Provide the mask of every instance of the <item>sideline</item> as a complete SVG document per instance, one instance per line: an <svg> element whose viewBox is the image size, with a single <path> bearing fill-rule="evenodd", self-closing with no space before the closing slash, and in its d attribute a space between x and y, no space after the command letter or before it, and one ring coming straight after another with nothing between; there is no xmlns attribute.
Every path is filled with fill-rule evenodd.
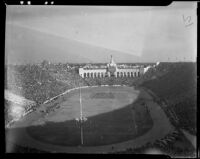
<svg viewBox="0 0 200 159"><path fill-rule="evenodd" d="M87 86L77 87L69 89L64 92L49 99L45 101L41 104L40 105L40 106L44 104L47 104L60 97L61 97L66 94L72 92L70 91L76 90L81 88L85 88L100 87L107 87L110 85L96 85L94 86ZM21 118L16 119L12 119L11 121L7 123L5 127L7 128L11 128L13 123L18 121L23 120L23 119L26 115L31 113L32 111L33 113L33 109L29 110L30 111L23 113L25 114L22 114ZM111 85L114 86L125 86L123 85Z"/></svg>
<svg viewBox="0 0 200 159"><path fill-rule="evenodd" d="M93 86L87 86L77 87L70 89L69 89L66 91L58 95L51 98L52 99L47 100L44 102L42 103L45 104L46 104L57 98L70 92L74 90L76 90L82 88L86 88L99 87L108 87L109 85L95 85ZM123 85L110 85L111 86L115 86L113 87L120 86L125 86Z"/></svg>

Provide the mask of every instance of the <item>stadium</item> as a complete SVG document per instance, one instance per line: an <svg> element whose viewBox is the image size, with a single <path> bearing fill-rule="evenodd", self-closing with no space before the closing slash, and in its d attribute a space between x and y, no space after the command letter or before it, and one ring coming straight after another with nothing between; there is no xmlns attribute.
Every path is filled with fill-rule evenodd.
<svg viewBox="0 0 200 159"><path fill-rule="evenodd" d="M188 131L194 135L196 131L195 100L195 66L193 63L159 63L156 65L152 65L146 73L139 77L126 77L82 78L75 69L65 71L64 65L57 70L56 74L57 80L51 79L55 74L56 66L45 62L39 66L29 66L28 75L37 78L25 78L31 83L32 82L36 89L30 86L29 88L24 87L24 92L19 90L16 86L16 80L9 76L9 72L23 69L22 66L16 69L11 67L7 74L8 80L7 89L19 96L24 96L29 100L38 102L31 105L31 112L29 104L22 106L27 108L19 119L19 112L12 112L12 106L15 102L5 97L5 101L11 101L6 106L8 116L6 119L6 152L42 152L73 153L140 153L144 153L148 150L153 148L162 153L173 155L194 155L195 148L185 136L183 129ZM176 91L183 92L183 88L186 92L177 98L178 92L172 92L164 87L169 81L171 85L168 87L177 87ZM44 87L50 88L56 91L48 92ZM35 69L38 74L31 74L31 69ZM183 114L190 112L186 120ZM181 85L181 80L184 80L185 86ZM180 110L179 101L183 107ZM183 98L188 99L184 104ZM41 68L43 68L43 73L39 72ZM22 82L17 85L24 84L23 78ZM38 94L42 94L40 97L38 101ZM191 108L186 105L193 104ZM180 77L175 74L179 72ZM171 104L176 101L176 105ZM18 76L19 80L22 76ZM12 84L14 80L15 86ZM184 109L188 109L186 113ZM182 77L188 77L187 79Z"/></svg>
<svg viewBox="0 0 200 159"><path fill-rule="evenodd" d="M197 21L197 3L174 2L167 6L151 6L143 7L127 6L69 5L65 6L53 5L49 6L45 5L23 5L19 6L11 5L6 6L5 58L4 103L5 133L5 153L53 153L76 154L159 154L171 157L197 157L197 74L196 43Z"/></svg>

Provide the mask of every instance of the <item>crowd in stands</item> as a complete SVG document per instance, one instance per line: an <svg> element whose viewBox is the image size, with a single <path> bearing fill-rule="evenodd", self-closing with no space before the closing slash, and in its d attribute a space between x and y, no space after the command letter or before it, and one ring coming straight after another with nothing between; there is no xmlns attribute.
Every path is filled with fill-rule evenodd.
<svg viewBox="0 0 200 159"><path fill-rule="evenodd" d="M55 66L55 68L48 69L48 67L43 67L39 65L22 65L18 66L8 66L6 75L6 89L10 90L14 93L19 94L30 100L37 102L37 104L40 104L44 102L44 101L61 93L68 89L84 85L84 82L78 74L74 74L59 68Z"/></svg>
<svg viewBox="0 0 200 159"><path fill-rule="evenodd" d="M196 90L197 86L196 67L195 63L160 63L158 66L150 68L144 75L139 78L126 78L128 77L118 78L113 77L109 78L108 77L100 78L85 78L85 80L89 86L96 85L127 85L131 86L135 85L138 86L142 86L149 89L157 95L161 99L157 99L162 106L164 100L168 107L164 107L165 111L169 116L172 123L178 127L183 128L187 130L193 134L196 134L196 100L197 102Z"/></svg>
<svg viewBox="0 0 200 159"><path fill-rule="evenodd" d="M166 155L172 157L195 157L196 153L193 147L188 147L182 148L175 145L174 143L178 141L182 141L184 137L179 131L175 136L173 133L165 137L165 140L161 139L162 140L157 140L156 142L152 143L149 142L142 146L137 148L127 148L126 150L122 151L114 151L111 153L118 154L161 154ZM173 140L169 140L170 136L171 138L173 135L174 139Z"/></svg>
<svg viewBox="0 0 200 159"><path fill-rule="evenodd" d="M70 67L70 70L68 65L62 64L58 64L56 65L50 64L44 61L40 64L36 64L30 65L32 64L20 65L8 65L5 69L5 89L6 89L15 94L21 96L25 97L25 98L36 102L37 106L38 106L43 103L47 100L62 93L67 90L73 88L87 85L83 79L79 76L75 69L71 69L74 67ZM9 110L9 104L6 104L5 107L5 111L6 116L5 117L6 123L13 119L6 114L10 113L6 110Z"/></svg>
<svg viewBox="0 0 200 159"><path fill-rule="evenodd" d="M144 87L149 89L157 95L161 100L161 101L165 101L166 106L168 107L164 107L165 110L168 114L174 124L189 131L194 134L196 134L196 110L197 108L196 103L197 99L196 92L197 85L196 80L197 79L196 74L196 65L193 63L176 63L172 64L166 63L161 63L156 69L156 73L151 74L150 76L150 71L148 75L149 76L148 80L144 80L146 81L141 84ZM173 120L174 116L178 119L178 122ZM162 76L158 76L164 72L165 72ZM156 76L156 78L152 79L152 76ZM146 77L141 77L144 78Z"/></svg>
<svg viewBox="0 0 200 159"><path fill-rule="evenodd" d="M10 105L9 107L10 103L8 100L4 100L4 111L5 117L4 115L5 119L5 125L7 125L13 118L11 115L11 111L10 113L11 109L10 111Z"/></svg>
<svg viewBox="0 0 200 159"><path fill-rule="evenodd" d="M5 71L6 75L5 83L6 89L10 90L15 93L22 95L26 98L35 101L39 105L45 101L68 90L72 88L83 86L106 85L118 85L141 86L150 90L159 98L155 100L157 100L161 105L173 124L177 127L183 128L187 130L193 134L196 134L196 113L197 109L196 100L197 100L196 91L197 84L196 65L195 63L160 63L158 66L150 68L143 76L134 78L124 77L118 78L114 77L94 78L81 78L78 74L76 70L68 70L61 66L63 65L49 67L47 64L43 65L28 65L12 66L8 66ZM177 150L172 152L183 154L189 154L192 152L183 149L175 148L168 146L163 147L159 146L160 149L166 149L171 152L171 148L176 149ZM125 151L124 153L137 153L146 148L152 147L151 143L146 145L147 146L137 149L130 149ZM5 103L5 115L6 123L12 119L9 115L9 103ZM46 110L49 112L53 110L58 105L54 104L50 107ZM28 148L24 151L29 151ZM153 145L154 147L159 145Z"/></svg>
<svg viewBox="0 0 200 159"><path fill-rule="evenodd" d="M10 90L15 93L23 96L26 98L36 102L38 105L51 98L69 89L81 86L108 85L127 85L131 86L136 85L141 85L149 89L157 95L161 100L165 101L168 105L168 109L171 109L176 115L179 119L181 125L185 128L191 127L192 130L195 124L194 113L196 110L196 69L194 63L160 63L158 66L150 68L143 76L139 77L132 78L124 77L118 78L114 77L94 78L88 78L82 79L75 70L67 70L66 66L61 64L57 65L51 65L44 62L40 65L30 65L8 66L5 71L6 75L6 79L5 83L6 89ZM187 115L188 119L183 117Z"/></svg>

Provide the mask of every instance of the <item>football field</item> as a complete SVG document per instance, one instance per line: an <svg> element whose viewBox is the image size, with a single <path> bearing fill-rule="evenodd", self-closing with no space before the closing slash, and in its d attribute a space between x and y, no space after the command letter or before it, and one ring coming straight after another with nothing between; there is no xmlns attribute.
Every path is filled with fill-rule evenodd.
<svg viewBox="0 0 200 159"><path fill-rule="evenodd" d="M13 152L12 145L14 144L46 151L48 152L81 153L104 153L120 151L130 148L135 148L140 147L148 143L152 143L164 137L168 134L173 132L174 128L166 115L159 105L154 100L149 93L142 89L136 90L132 87L120 86L115 87L104 87L82 88L81 91L78 89L72 91L51 103L42 105L36 111L29 114L21 120L17 122L10 128L6 128L6 152ZM85 120L81 123L76 119L80 119L81 113L81 107L80 102L82 105L82 114ZM81 103L80 100L80 91L81 93Z"/></svg>
<svg viewBox="0 0 200 159"><path fill-rule="evenodd" d="M67 146L96 146L112 144L122 142L133 139L143 134L151 128L153 123L150 116L145 109L144 106L137 106L135 103L135 108L133 111L134 101L138 98L139 92L130 87L97 87L93 88L87 88L81 89L82 114L87 120L81 123L75 120L75 119L80 117L81 110L80 105L80 90L75 90L66 95L61 99L59 99L60 108L52 112L50 112L41 119L34 121L27 129L28 134L33 138L42 142L58 145Z"/></svg>

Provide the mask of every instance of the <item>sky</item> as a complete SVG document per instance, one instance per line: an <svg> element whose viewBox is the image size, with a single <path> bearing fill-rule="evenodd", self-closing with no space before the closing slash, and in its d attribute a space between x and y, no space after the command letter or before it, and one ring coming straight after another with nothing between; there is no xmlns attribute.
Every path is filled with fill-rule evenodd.
<svg viewBox="0 0 200 159"><path fill-rule="evenodd" d="M69 39L91 45L114 50L124 53L141 57L141 61L147 62L164 61L170 60L171 61L183 60L184 59L188 61L196 61L197 51L197 27L196 2L174 2L168 6L153 7L117 6L26 6L7 6L6 15L6 26L21 27L46 33Z"/></svg>

